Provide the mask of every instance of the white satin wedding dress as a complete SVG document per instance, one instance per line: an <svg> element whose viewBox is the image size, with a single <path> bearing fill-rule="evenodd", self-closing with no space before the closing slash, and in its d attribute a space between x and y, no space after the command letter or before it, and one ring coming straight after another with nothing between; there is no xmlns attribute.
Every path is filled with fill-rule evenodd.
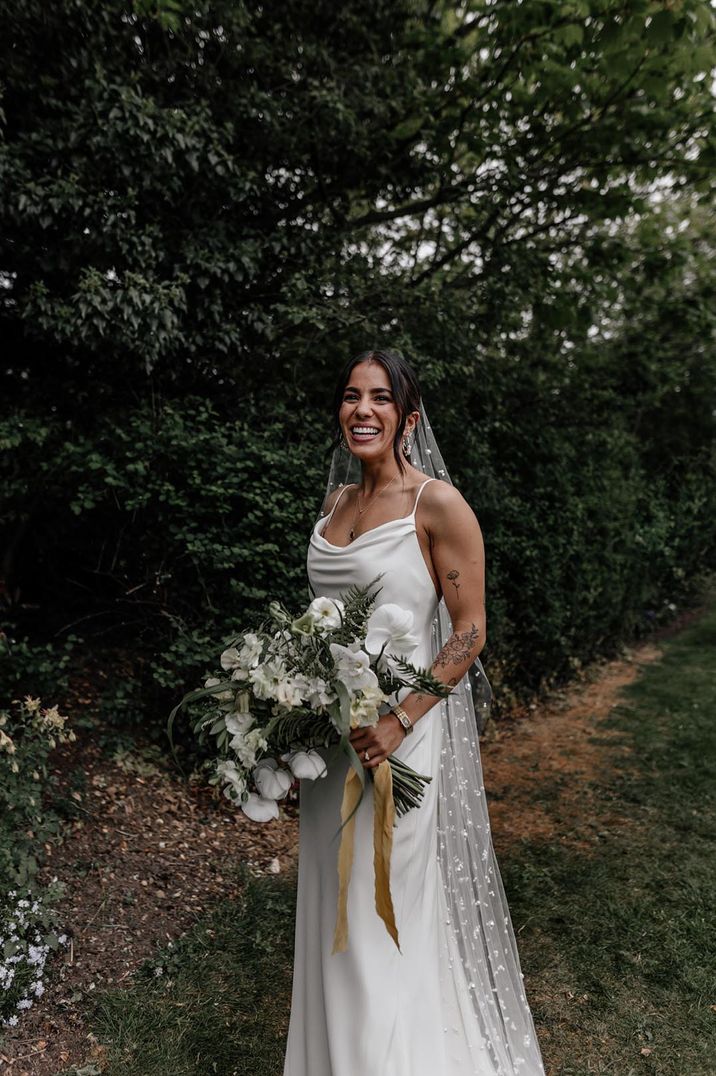
<svg viewBox="0 0 716 1076"><path fill-rule="evenodd" d="M541 1065L504 1067L481 1033L468 999L469 987L447 918L437 853L437 780L428 785L421 805L396 821L391 864L391 890L401 950L396 948L374 906L372 785L368 781L356 817L354 859L348 895L348 950L332 954L338 895L337 857L341 799L348 762L342 754L332 755L327 777L300 784L300 839L292 1003L283 1076L514 1076L544 1076ZM334 545L322 536L331 516L319 519L310 538L307 565L312 591L318 596L337 597L351 585L364 586L384 572L377 604L392 602L412 610L420 643L411 659L415 665L431 665L431 625L439 601L417 537L416 512L425 481L418 491L412 513L365 531L346 547ZM437 775L441 751L440 709L436 706L417 722L414 732L402 741L395 753L420 773Z"/></svg>

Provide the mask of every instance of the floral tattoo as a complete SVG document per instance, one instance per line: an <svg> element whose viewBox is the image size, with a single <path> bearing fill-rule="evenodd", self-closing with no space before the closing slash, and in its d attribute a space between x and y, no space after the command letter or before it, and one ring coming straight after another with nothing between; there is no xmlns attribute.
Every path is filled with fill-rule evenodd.
<svg viewBox="0 0 716 1076"><path fill-rule="evenodd" d="M452 665L460 665L469 658L479 634L478 627L473 623L470 629L460 632L455 632L440 651L435 660L435 665L441 667Z"/></svg>
<svg viewBox="0 0 716 1076"><path fill-rule="evenodd" d="M455 588L457 596L459 600L459 591L461 584L456 581L460 575L459 571L453 569L447 573L447 579L450 580Z"/></svg>

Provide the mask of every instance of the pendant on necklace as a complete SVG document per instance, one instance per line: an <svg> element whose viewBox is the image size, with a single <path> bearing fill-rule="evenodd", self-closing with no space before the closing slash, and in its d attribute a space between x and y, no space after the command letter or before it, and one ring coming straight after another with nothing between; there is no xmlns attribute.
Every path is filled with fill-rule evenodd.
<svg viewBox="0 0 716 1076"><path fill-rule="evenodd" d="M355 539L355 535L352 527L349 532L349 538L351 542Z"/></svg>

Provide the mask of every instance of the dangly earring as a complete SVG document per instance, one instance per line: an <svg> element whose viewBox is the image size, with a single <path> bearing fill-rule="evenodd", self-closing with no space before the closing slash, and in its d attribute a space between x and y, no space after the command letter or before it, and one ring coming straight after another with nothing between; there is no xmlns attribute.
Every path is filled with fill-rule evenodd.
<svg viewBox="0 0 716 1076"><path fill-rule="evenodd" d="M403 453L406 458L410 458L411 448L411 444L407 433L403 438L402 443L402 447Z"/></svg>

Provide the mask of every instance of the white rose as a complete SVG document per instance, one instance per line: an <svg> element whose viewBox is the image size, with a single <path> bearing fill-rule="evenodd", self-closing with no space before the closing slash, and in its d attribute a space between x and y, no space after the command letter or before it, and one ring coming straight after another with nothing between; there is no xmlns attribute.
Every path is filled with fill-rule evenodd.
<svg viewBox="0 0 716 1076"><path fill-rule="evenodd" d="M287 794L292 784L292 774L283 768L279 768L278 763L273 759L264 759L254 768L252 775L258 791L263 798L276 800L284 798Z"/></svg>
<svg viewBox="0 0 716 1076"><path fill-rule="evenodd" d="M265 822L279 818L279 808L276 800L267 799L255 793L250 793L247 800L241 803L241 809L252 821L259 822Z"/></svg>
<svg viewBox="0 0 716 1076"><path fill-rule="evenodd" d="M295 778L313 780L326 776L327 770L326 762L318 752L314 750L307 751L294 751L282 756L282 760L286 761Z"/></svg>
<svg viewBox="0 0 716 1076"><path fill-rule="evenodd" d="M366 624L366 634L365 647L371 655L377 655L383 650L384 656L395 655L407 660L418 646L420 640L413 632L414 616L412 612L392 603L385 603L373 611Z"/></svg>
<svg viewBox="0 0 716 1076"><path fill-rule="evenodd" d="M361 649L356 650L336 644L331 644L330 649L336 669L338 679L344 684L348 691L352 693L368 687L378 687L377 677L370 667L370 657Z"/></svg>

